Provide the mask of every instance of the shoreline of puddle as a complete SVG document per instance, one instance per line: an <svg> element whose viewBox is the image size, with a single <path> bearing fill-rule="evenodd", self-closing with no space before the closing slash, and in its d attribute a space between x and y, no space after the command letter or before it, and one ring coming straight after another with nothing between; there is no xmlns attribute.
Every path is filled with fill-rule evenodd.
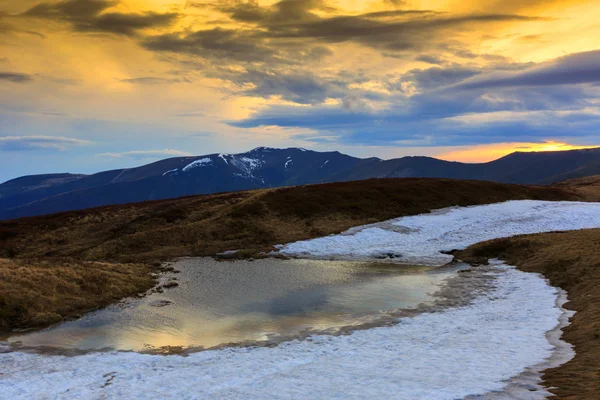
<svg viewBox="0 0 600 400"><path fill-rule="evenodd" d="M495 267L482 265L475 267L457 261L433 268L429 265L409 265L393 260L368 260L377 264L392 268L424 268L430 271L441 272L450 271L452 275L442 280L434 292L429 294L432 300L409 308L398 308L377 313L371 312L361 318L356 318L356 322L339 327L318 329L306 329L293 334L276 336L263 340L246 340L231 342L225 342L211 347L195 346L171 346L151 347L141 350L127 350L110 348L86 349L63 348L47 346L27 346L0 340L0 352L23 352L47 355L76 356L94 353L118 352L157 355L177 355L184 356L199 352L232 348L275 347L284 342L309 340L313 336L335 336L348 335L357 331L396 325L406 318L411 318L424 313L440 312L450 308L469 306L471 302L491 289L494 278L490 273ZM161 274L158 284L140 297L145 299L167 283L175 282L181 271L176 268L181 261L200 259L193 257L184 257L163 265L175 269ZM128 298L110 307L126 307L128 303L135 302L141 298ZM66 322L63 322L52 327L46 328L41 331L50 330ZM352 260L358 262L364 262L367 260Z"/></svg>

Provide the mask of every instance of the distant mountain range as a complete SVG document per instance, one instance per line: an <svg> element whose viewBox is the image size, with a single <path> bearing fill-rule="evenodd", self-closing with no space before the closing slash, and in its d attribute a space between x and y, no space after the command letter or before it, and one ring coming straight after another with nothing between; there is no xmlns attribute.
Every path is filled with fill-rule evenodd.
<svg viewBox="0 0 600 400"><path fill-rule="evenodd" d="M546 185L567 179L600 174L600 148L556 152L514 153L488 163L472 164L445 161L428 157L406 157L388 160L376 158L361 159L335 152L317 152L299 148L279 149L260 147L245 153L235 154L213 154L194 157L182 157L166 159L136 168L112 170L90 175L74 174L50 174L20 177L0 184L0 220L115 204L172 198L190 195L263 188L381 178L429 177L484 180L506 183Z"/></svg>

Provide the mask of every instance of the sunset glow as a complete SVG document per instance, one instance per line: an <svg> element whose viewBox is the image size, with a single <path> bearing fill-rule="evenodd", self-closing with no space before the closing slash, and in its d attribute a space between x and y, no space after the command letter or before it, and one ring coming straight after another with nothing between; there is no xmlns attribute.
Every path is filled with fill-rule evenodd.
<svg viewBox="0 0 600 400"><path fill-rule="evenodd" d="M158 159L160 148L195 154L245 151L257 146L304 147L320 151L337 150L356 156L433 155L460 161L485 161L515 151L562 150L600 145L600 49L596 38L600 36L600 3L594 0L504 1L413 0L408 2L385 0L224 0L214 1L156 0L5 0L0 3L0 147L0 180L25 174L45 172L48 164L61 171L88 172L136 165ZM33 137L53 136L62 150L39 147ZM143 161L126 156L141 152L155 155ZM105 154L123 153L123 157L106 159ZM25 151L29 162L20 164Z"/></svg>
<svg viewBox="0 0 600 400"><path fill-rule="evenodd" d="M449 161L458 161L471 163L486 162L494 160L515 152L530 152L575 150L589 148L589 146L578 146L560 142L550 141L543 143L511 143L473 146L467 148L455 150L435 156L438 158Z"/></svg>

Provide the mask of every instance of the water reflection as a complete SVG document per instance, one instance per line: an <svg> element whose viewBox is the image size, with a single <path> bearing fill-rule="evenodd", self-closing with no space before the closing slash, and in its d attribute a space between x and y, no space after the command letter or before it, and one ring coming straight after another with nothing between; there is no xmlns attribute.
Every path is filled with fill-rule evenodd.
<svg viewBox="0 0 600 400"><path fill-rule="evenodd" d="M173 266L182 272L177 275L179 286L141 299L136 299L92 313L76 321L71 321L43 331L11 337L8 341L26 346L89 350L99 349L134 350L138 351L166 346L192 346L211 347L231 342L265 340L273 337L293 335L308 329L326 329L346 326L360 322L362 318L388 310L413 307L431 300L431 294L443 280L455 272L458 267L440 270L429 267L398 266L393 264L339 261L301 260L272 260L220 262L207 258L182 260Z"/></svg>

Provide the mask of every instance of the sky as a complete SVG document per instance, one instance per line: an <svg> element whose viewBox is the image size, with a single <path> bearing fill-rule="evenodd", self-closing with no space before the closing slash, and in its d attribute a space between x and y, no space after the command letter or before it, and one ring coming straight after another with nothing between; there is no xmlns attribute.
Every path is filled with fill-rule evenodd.
<svg viewBox="0 0 600 400"><path fill-rule="evenodd" d="M418 154L466 162L485 162L515 151L562 150L600 145L600 3L596 0L281 0L0 0L0 181L23 175L56 172L90 173L108 169L136 166L167 157L248 151L255 147L303 147L319 151L337 150L355 156L389 158Z"/></svg>

